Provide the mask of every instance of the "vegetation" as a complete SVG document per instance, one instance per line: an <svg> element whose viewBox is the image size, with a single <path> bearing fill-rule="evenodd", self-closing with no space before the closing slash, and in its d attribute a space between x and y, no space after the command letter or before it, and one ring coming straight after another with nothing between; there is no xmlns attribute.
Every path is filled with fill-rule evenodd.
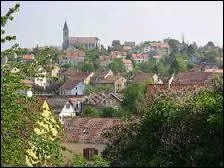
<svg viewBox="0 0 224 168"><path fill-rule="evenodd" d="M121 72L119 73L121 73L125 71L125 69L124 64L123 64L121 59L119 58L114 59L109 65L109 68L115 73Z"/></svg>
<svg viewBox="0 0 224 168"><path fill-rule="evenodd" d="M6 61L8 56L19 55L25 51L18 47L20 46L16 43L14 46L4 51L1 51L1 59L3 59L1 66L2 73L1 78L1 107L2 111L1 126L1 162L3 165L18 166L27 166L26 158L28 155L28 150L32 143L35 147L35 142L38 146L36 158L37 164L52 166L57 166L60 156L60 146L58 146L58 140L56 139L53 140L37 135L34 130L35 129L43 111L41 108L42 104L40 104L35 96L31 97L30 98L23 94L19 94L18 92L23 90L24 91L31 89L23 84L22 81L27 77L32 78L37 72L36 70L39 65L45 65L46 61L45 58L40 56L37 61L31 64L22 63L14 60ZM4 29L7 22L14 19L13 14L18 11L20 5L16 4L12 9L11 7L5 16L1 16L1 43L4 43L8 41L15 40L16 36L7 35ZM14 74L11 70L16 66L20 71Z"/></svg>
<svg viewBox="0 0 224 168"><path fill-rule="evenodd" d="M110 160L112 166L120 165L121 166L150 166L154 167L183 166L223 166L223 106L223 98L222 79L216 80L214 89L195 90L194 92L176 93L165 92L165 93L155 96L156 99L145 108L143 117L141 118L139 123L131 121L125 126L113 130L112 132L107 134L108 139L110 142L103 153L104 158Z"/></svg>

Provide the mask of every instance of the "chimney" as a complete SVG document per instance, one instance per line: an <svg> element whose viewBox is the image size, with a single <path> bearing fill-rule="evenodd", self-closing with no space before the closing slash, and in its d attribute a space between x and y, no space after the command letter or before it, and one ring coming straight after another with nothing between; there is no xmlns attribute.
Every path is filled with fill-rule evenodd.
<svg viewBox="0 0 224 168"><path fill-rule="evenodd" d="M173 73L171 78L169 80L168 85L168 89L170 89L170 86L172 82L174 77L174 73Z"/></svg>

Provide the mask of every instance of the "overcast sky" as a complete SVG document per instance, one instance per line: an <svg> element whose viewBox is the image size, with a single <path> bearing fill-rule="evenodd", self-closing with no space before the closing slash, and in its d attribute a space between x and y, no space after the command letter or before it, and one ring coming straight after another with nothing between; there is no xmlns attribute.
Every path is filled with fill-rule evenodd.
<svg viewBox="0 0 224 168"><path fill-rule="evenodd" d="M70 36L95 36L99 38L104 46L111 45L112 40L120 40L122 44L125 41L134 41L138 43L145 40L162 40L168 37L181 40L181 34L184 33L185 41L191 42L195 41L199 45L203 45L212 40L216 45L223 46L223 1L210 2L206 1L185 1L155 2L145 1L125 1L121 2L117 1L82 1L66 1L50 1L46 2L42 1L20 1L20 10L13 21L7 24L6 29L7 33L17 35L17 41L21 47L34 47L38 42L39 46L50 45L61 46L62 42L62 31L65 20L67 21ZM1 1L1 15L5 14L9 7L17 2ZM4 45L3 48L9 45Z"/></svg>

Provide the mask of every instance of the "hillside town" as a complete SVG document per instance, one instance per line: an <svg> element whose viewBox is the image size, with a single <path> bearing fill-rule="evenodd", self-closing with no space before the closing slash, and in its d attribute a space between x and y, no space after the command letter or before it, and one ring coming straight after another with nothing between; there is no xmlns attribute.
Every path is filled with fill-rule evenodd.
<svg viewBox="0 0 224 168"><path fill-rule="evenodd" d="M37 45L32 48L20 48L13 53L6 50L2 52L1 66L6 69L1 74L2 78L13 77L22 74L23 78L21 87L12 86L16 89L12 92L22 98L15 97L15 109L19 109L19 105L23 101L28 113L33 113L39 111L43 119L39 120L40 127L32 127L35 133L42 136L47 132L41 130L43 125L48 132L52 133L51 138L53 139L60 135L60 143L63 147L63 152L64 159L60 162L59 166L73 166L77 163L81 164L76 166L93 165L97 162L95 156L99 156L111 161L110 166L129 166L135 162L128 159L134 160L134 154L138 146L130 147L131 152L130 158L120 157L121 162L116 151L128 151L129 148L123 150L122 146L126 142L130 144L131 134L134 136L137 127L134 126L146 120L141 118L150 115L146 111L155 105L155 108L160 109L156 107L157 99L164 101L163 94L173 100L177 96L182 97L173 101L180 103L185 100L182 96L188 93L193 93L202 89L211 89L214 85L215 80L222 78L223 74L223 47L215 45L212 41L208 41L206 45L202 46L198 46L196 42L190 43L185 41L184 34L181 41L168 37L159 41L153 41L153 39L139 43L127 40L122 43L117 39L111 41L111 45L107 47L102 43L99 37L71 37L69 32L72 28L65 20L61 35L63 40L59 47L51 46L41 46ZM31 156L36 156L36 147L30 145L28 152L30 156L26 155L26 165L30 166L51 165L51 162L45 161L36 161ZM124 140L113 139L109 131L116 129L117 127L120 131L119 136ZM203 102L195 99L199 111L204 108L208 108L212 111L209 106L201 107ZM58 123L58 126L51 125L45 125L47 122ZM6 93L8 85L1 85L2 88ZM144 142L139 140L144 135L140 134L136 142ZM13 165L9 158L5 163L11 165ZM59 124L62 129L62 134L58 132ZM152 119L155 122L162 122L162 120ZM82 157L86 160L82 165L81 163ZM192 120L192 124L197 123L197 120ZM158 165L156 161L150 165ZM141 167L146 165L143 160ZM6 66L10 69L8 73ZM162 104L160 112L163 111ZM212 97L208 101L213 101ZM112 157L113 153L117 157ZM102 160L102 164L107 162ZM112 147L117 144L120 146ZM12 107L14 103L8 106ZM140 127L143 130L147 128ZM24 117L27 113L23 113ZM194 161L190 164L194 165ZM136 166L139 166L136 161ZM21 128L25 130L28 128Z"/></svg>

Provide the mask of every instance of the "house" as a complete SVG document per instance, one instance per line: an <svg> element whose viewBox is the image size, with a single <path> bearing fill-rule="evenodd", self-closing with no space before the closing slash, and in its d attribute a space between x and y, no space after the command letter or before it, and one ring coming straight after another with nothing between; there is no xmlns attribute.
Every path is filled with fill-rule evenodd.
<svg viewBox="0 0 224 168"><path fill-rule="evenodd" d="M129 51L133 48L132 47L127 45L123 45L123 50L125 51Z"/></svg>
<svg viewBox="0 0 224 168"><path fill-rule="evenodd" d="M168 56L170 53L170 49L168 43L149 43L149 47L150 45L151 49L154 49L159 55L164 56Z"/></svg>
<svg viewBox="0 0 224 168"><path fill-rule="evenodd" d="M61 73L61 76L63 76L64 80L76 80L81 81L85 84L88 85L90 82L91 77L95 74L92 72L91 73L87 72L77 72L71 69L70 69L68 70L67 70Z"/></svg>
<svg viewBox="0 0 224 168"><path fill-rule="evenodd" d="M110 64L112 61L111 57L106 55L102 55L104 56L99 56L99 59L97 59L97 63L102 66L106 66Z"/></svg>
<svg viewBox="0 0 224 168"><path fill-rule="evenodd" d="M83 95L84 93L85 88L86 84L82 81L78 80L68 80L70 81L66 81L59 89L59 95L65 95L63 96L67 95L65 96L70 95L75 95L75 96L79 95Z"/></svg>
<svg viewBox="0 0 224 168"><path fill-rule="evenodd" d="M149 73L139 72L135 74L131 77L130 82L133 83L146 83L144 82L151 83L156 83L154 84L159 83L163 83L161 79L160 80L157 74Z"/></svg>
<svg viewBox="0 0 224 168"><path fill-rule="evenodd" d="M137 63L142 63L148 61L149 55L148 54L138 53L132 53L131 56L132 60L136 62Z"/></svg>
<svg viewBox="0 0 224 168"><path fill-rule="evenodd" d="M34 81L32 80L23 79L25 80L21 81L27 86L32 87L34 85Z"/></svg>
<svg viewBox="0 0 224 168"><path fill-rule="evenodd" d="M58 116L59 116L59 115L68 99L64 97L50 97L48 98L47 99L47 100L49 104L49 105L54 113Z"/></svg>
<svg viewBox="0 0 224 168"><path fill-rule="evenodd" d="M54 65L52 68L51 72L51 76L54 77L58 77L60 71L60 67L58 65Z"/></svg>
<svg viewBox="0 0 224 168"><path fill-rule="evenodd" d="M100 84L113 87L114 92L119 92L123 90L126 86L126 82L127 80L123 77L118 75L114 76L116 75L111 75L106 78L102 80L94 82L96 83L94 84Z"/></svg>
<svg viewBox="0 0 224 168"><path fill-rule="evenodd" d="M44 89L48 86L47 77L46 78L47 74L47 73L43 68L39 67L38 72L39 72L34 79L34 84L44 88Z"/></svg>
<svg viewBox="0 0 224 168"><path fill-rule="evenodd" d="M112 76L113 74L114 73L110 70L101 70L103 69L99 70L95 73L91 79L91 83L93 84L98 81L105 79L109 76Z"/></svg>
<svg viewBox="0 0 224 168"><path fill-rule="evenodd" d="M115 127L122 125L122 120L113 118L94 118L70 117L66 117L63 124L64 126L64 135L62 139L61 144L63 146L67 149L72 152L73 153L71 153L64 151L63 155L65 155L67 159L65 162L65 164L72 160L72 158L75 154L79 154L89 161L90 160L91 160L94 154L99 155L101 155L102 151L104 150L106 146L108 141L104 135L107 131Z"/></svg>
<svg viewBox="0 0 224 168"><path fill-rule="evenodd" d="M207 72L181 72L183 73L179 73L175 76L173 81L172 84L187 84L204 83L210 83L212 78L214 77L215 73Z"/></svg>
<svg viewBox="0 0 224 168"><path fill-rule="evenodd" d="M117 108L119 107L121 103L123 98L122 97L122 96L116 93L112 93L112 92L108 94L104 93L94 93L88 96L84 102L83 103L83 111L87 106L91 106L97 109L101 109L107 107Z"/></svg>
<svg viewBox="0 0 224 168"><path fill-rule="evenodd" d="M60 120L63 124L63 118L65 117L72 116L70 117L76 116L80 116L80 115L83 110L83 104L82 104L86 99L86 97L84 96L78 96L74 97L68 98L60 112L59 117Z"/></svg>
<svg viewBox="0 0 224 168"><path fill-rule="evenodd" d="M161 93L167 91L171 92L182 93L186 91L192 91L192 92L196 90L194 89L206 88L210 87L208 83L181 83L177 84L179 83L173 83L172 85L172 83L168 85L169 84L165 83L163 84L149 84L148 87L147 94L150 95L155 95L157 93Z"/></svg>
<svg viewBox="0 0 224 168"><path fill-rule="evenodd" d="M125 41L124 44L124 46L128 46L132 48L131 49L135 47L135 42L131 42Z"/></svg>
<svg viewBox="0 0 224 168"><path fill-rule="evenodd" d="M131 60L126 59L122 60L122 61L125 67L125 70L128 72L133 70L133 65Z"/></svg>
<svg viewBox="0 0 224 168"><path fill-rule="evenodd" d="M206 70L205 68L203 72L208 72L219 73L223 73L223 69L219 69L211 68L206 68Z"/></svg>
<svg viewBox="0 0 224 168"><path fill-rule="evenodd" d="M85 52L80 50L77 50L73 51L67 50L64 57L60 60L60 64L63 65L71 63L72 64L77 64L81 62L84 62L85 58Z"/></svg>
<svg viewBox="0 0 224 168"><path fill-rule="evenodd" d="M27 55L23 55L23 62L33 62L34 60L34 55L32 54L25 54Z"/></svg>

